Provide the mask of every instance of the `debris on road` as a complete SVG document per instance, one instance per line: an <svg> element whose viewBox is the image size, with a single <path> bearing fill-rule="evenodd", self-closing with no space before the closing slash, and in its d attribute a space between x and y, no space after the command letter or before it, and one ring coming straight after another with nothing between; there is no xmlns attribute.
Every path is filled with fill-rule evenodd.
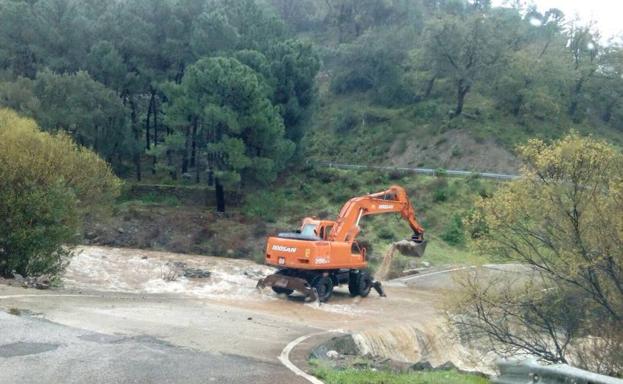
<svg viewBox="0 0 623 384"><path fill-rule="evenodd" d="M15 271L12 272L15 284L26 288L45 289L49 289L51 285L51 277L48 275L44 275L33 277L24 277L20 274ZM9 285L12 285L9 281Z"/></svg>

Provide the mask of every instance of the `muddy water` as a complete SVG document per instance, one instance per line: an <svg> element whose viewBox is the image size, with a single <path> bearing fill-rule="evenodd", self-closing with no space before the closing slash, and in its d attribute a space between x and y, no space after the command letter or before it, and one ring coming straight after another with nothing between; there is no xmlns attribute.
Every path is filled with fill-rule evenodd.
<svg viewBox="0 0 623 384"><path fill-rule="evenodd" d="M255 289L258 279L272 273L272 268L256 264L250 261L139 250L101 247L81 247L64 274L64 285L68 288L106 292L120 292L173 295L177 297L202 298L250 313L257 313L274 318L276 327L296 324L321 330L340 329L352 333L362 353L407 362L414 362L425 359L436 365L450 361L462 369L475 369L486 370L487 362L479 358L474 360L471 352L463 348L449 336L451 332L443 324L443 316L437 305L440 301L441 292L421 290L416 287L386 287L388 298L382 298L373 293L365 299L349 297L347 288L341 287L336 290L330 302L326 304L305 303L301 297L286 298L277 296L269 290L261 293ZM175 275L176 263L182 263L186 266L211 272L211 277L203 279L192 279ZM393 246L386 261L389 268L394 251Z"/></svg>
<svg viewBox="0 0 623 384"><path fill-rule="evenodd" d="M495 354L485 354L462 345L455 336L451 328L441 320L438 319L429 323L396 325L380 328L369 329L353 334L353 338L360 351L364 355L378 356L407 363L422 361L427 361L435 367L450 362L460 369L468 371L477 371L489 374L494 374L493 366L496 358Z"/></svg>
<svg viewBox="0 0 623 384"><path fill-rule="evenodd" d="M162 252L100 247L81 247L69 265L63 279L65 287L114 292L153 293L168 293L201 297L227 297L246 298L257 293L255 287L259 278L273 273L273 269L247 261L212 257L184 255ZM188 267L209 271L212 276L202 279L185 278L180 272L179 262Z"/></svg>

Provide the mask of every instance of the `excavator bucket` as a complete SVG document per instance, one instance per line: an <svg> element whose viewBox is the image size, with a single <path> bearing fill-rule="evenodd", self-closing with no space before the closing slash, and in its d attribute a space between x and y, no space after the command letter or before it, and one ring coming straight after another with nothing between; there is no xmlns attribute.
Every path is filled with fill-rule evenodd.
<svg viewBox="0 0 623 384"><path fill-rule="evenodd" d="M317 300L317 295L314 288L310 287L307 281L303 279L295 277L287 276L280 274L274 274L258 281L256 288L260 290L267 287L271 287L293 292L291 291L296 291L305 295L307 299L313 301Z"/></svg>
<svg viewBox="0 0 623 384"><path fill-rule="evenodd" d="M425 240L418 242L406 240L403 240L398 242L394 243L395 248L402 254L406 256L418 257L422 257L424 255L427 243Z"/></svg>

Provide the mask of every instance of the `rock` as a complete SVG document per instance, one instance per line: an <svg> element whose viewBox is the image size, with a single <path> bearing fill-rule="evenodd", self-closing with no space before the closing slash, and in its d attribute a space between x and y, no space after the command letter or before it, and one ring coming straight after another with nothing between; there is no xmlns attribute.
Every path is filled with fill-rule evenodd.
<svg viewBox="0 0 623 384"><path fill-rule="evenodd" d="M340 354L336 351L334 350L330 350L326 352L327 359L328 358L334 360L336 360L340 358Z"/></svg>
<svg viewBox="0 0 623 384"><path fill-rule="evenodd" d="M32 284L32 286L36 289L41 289L39 290L48 289L51 287L51 279L47 276L42 276L35 278Z"/></svg>
<svg viewBox="0 0 623 384"><path fill-rule="evenodd" d="M430 362L426 361L421 361L417 363L412 365L411 364L410 370L417 371L428 371L433 369L433 367Z"/></svg>
<svg viewBox="0 0 623 384"><path fill-rule="evenodd" d="M334 351L343 357L344 356L357 356L361 354L358 347L351 335L345 335L341 336L334 337L324 343L319 345L312 350L311 354L314 358L321 359L326 359L329 352Z"/></svg>
<svg viewBox="0 0 623 384"><path fill-rule="evenodd" d="M186 264L183 262L174 262L173 265L177 268L183 269L186 268Z"/></svg>
<svg viewBox="0 0 623 384"><path fill-rule="evenodd" d="M393 372L398 373L408 372L411 368L411 364L410 363L393 360L384 363L385 369L388 369Z"/></svg>
<svg viewBox="0 0 623 384"><path fill-rule="evenodd" d="M25 279L22 275L18 273L14 270L13 269L12 274L14 278L17 283L23 283Z"/></svg>
<svg viewBox="0 0 623 384"><path fill-rule="evenodd" d="M15 272L14 275L16 282L25 288L45 289L49 289L51 286L51 277L47 275L44 275L36 277L29 277L25 278Z"/></svg>
<svg viewBox="0 0 623 384"><path fill-rule="evenodd" d="M211 272L209 271L199 269L191 268L184 268L182 271L183 276L189 278L194 278L201 279L208 278L211 276Z"/></svg>
<svg viewBox="0 0 623 384"><path fill-rule="evenodd" d="M457 370L458 372L458 369L455 364L449 361L448 361L443 364L436 367L435 366L435 370Z"/></svg>
<svg viewBox="0 0 623 384"><path fill-rule="evenodd" d="M124 229L120 227L120 228L117 229L117 231L121 234L125 233L125 230Z"/></svg>
<svg viewBox="0 0 623 384"><path fill-rule="evenodd" d="M427 261L421 261L421 266L424 268L429 268L431 267L431 263Z"/></svg>

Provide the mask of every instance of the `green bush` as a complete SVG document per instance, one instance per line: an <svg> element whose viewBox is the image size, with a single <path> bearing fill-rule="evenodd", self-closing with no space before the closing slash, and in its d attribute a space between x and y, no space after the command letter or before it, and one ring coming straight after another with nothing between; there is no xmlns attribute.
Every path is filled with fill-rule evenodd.
<svg viewBox="0 0 623 384"><path fill-rule="evenodd" d="M443 187L440 187L434 190L433 195L433 200L436 202L444 202L448 200L449 194L449 190L447 186Z"/></svg>
<svg viewBox="0 0 623 384"><path fill-rule="evenodd" d="M340 112L335 118L334 123L334 128L337 133L346 133L352 130L358 125L360 118L354 110L350 108Z"/></svg>
<svg viewBox="0 0 623 384"><path fill-rule="evenodd" d="M448 224L445 228L443 233L441 234L441 238L450 245L460 245L464 244L465 240L465 232L462 219L460 215L454 214Z"/></svg>
<svg viewBox="0 0 623 384"><path fill-rule="evenodd" d="M93 152L78 146L65 134L52 135L40 131L34 121L22 118L10 110L0 109L0 275L10 275L13 270L23 275L55 274L61 271L71 251L70 246L76 242L81 215L87 212L91 213L111 201L119 194L120 182L112 173L108 165Z"/></svg>
<svg viewBox="0 0 623 384"><path fill-rule="evenodd" d="M378 236L380 239L393 241L395 239L395 235L393 231L386 227L382 227L378 232Z"/></svg>
<svg viewBox="0 0 623 384"><path fill-rule="evenodd" d="M285 199L281 194L265 191L259 191L255 193L248 194L245 200L244 206L244 210L249 216L261 219L267 222L273 223L276 222L283 210L285 203Z"/></svg>

